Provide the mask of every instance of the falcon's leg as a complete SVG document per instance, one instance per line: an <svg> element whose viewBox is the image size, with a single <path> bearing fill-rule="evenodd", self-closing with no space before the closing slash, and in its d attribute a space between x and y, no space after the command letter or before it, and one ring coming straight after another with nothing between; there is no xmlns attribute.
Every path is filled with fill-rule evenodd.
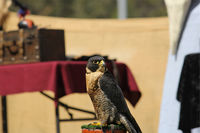
<svg viewBox="0 0 200 133"><path fill-rule="evenodd" d="M102 126L102 132L105 133L106 133L106 128Z"/></svg>
<svg viewBox="0 0 200 133"><path fill-rule="evenodd" d="M102 114L101 119L100 117L101 121L101 124L105 126L105 124L106 126L108 121L109 115L110 114Z"/></svg>
<svg viewBox="0 0 200 133"><path fill-rule="evenodd" d="M109 116L109 114L105 114L103 115L102 113L101 119L102 129L103 133L106 133L106 129L107 123Z"/></svg>
<svg viewBox="0 0 200 133"><path fill-rule="evenodd" d="M114 124L111 124L111 133L114 133Z"/></svg>

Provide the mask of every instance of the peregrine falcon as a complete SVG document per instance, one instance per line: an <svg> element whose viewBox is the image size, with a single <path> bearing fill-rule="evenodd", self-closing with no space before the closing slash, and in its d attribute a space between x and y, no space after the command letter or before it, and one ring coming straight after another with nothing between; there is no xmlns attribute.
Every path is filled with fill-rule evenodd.
<svg viewBox="0 0 200 133"><path fill-rule="evenodd" d="M90 58L89 59L86 68L86 84L87 92L89 95L92 101L97 118L102 122L100 123L104 125L109 124L120 124L124 125L128 132L131 133L142 133L136 121L130 112L127 105L120 87L119 86L115 80L113 76L108 70L106 67L104 58L100 56L94 56Z"/></svg>

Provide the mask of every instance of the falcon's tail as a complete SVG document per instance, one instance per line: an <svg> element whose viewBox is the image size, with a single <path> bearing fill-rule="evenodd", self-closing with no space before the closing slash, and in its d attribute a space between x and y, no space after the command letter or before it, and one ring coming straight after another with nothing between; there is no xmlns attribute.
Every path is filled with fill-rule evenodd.
<svg viewBox="0 0 200 133"><path fill-rule="evenodd" d="M138 132L138 130L137 132L134 126L124 115L120 114L120 122L125 126L126 130L130 133L141 133L141 131Z"/></svg>

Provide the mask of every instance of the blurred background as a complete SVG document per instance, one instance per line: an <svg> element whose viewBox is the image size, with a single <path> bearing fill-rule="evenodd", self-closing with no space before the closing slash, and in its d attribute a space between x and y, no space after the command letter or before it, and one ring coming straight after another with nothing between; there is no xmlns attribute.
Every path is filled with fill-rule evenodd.
<svg viewBox="0 0 200 133"><path fill-rule="evenodd" d="M137 121L144 133L154 133L158 132L160 107L165 73L169 48L169 26L167 15L167 11L163 0L128 0L119 4L121 0L33 0L17 0L28 8L32 13L25 18L32 19L38 28L61 29L65 29L65 49L66 55L80 56L96 54L107 55L112 59L117 59L117 61L125 63L130 68L142 95L138 103L134 107L127 101L131 112ZM56 133L55 107L53 102L40 94L39 92L27 93L9 95L7 96L8 120L8 132L11 133ZM93 107L89 96L86 94L71 94L63 97L59 100L69 105L93 111ZM90 123L94 121L78 121L76 122L65 122L61 123L61 133L81 133L81 125ZM5 31L17 30L18 29L17 25L19 21L17 14L18 8L13 3L9 9L10 13L9 17L5 25ZM60 108L60 114L62 118L69 117L63 108ZM83 117L86 115L75 111L75 117ZM51 92L45 92L52 96L55 95ZM2 129L2 124L0 124L0 128Z"/></svg>
<svg viewBox="0 0 200 133"><path fill-rule="evenodd" d="M126 3L127 11L127 16L128 18L143 17L155 17L166 16L167 14L165 5L163 0L91 0L39 0L18 0L21 2L25 5L30 9L31 13L35 15L50 16L60 17L81 18L117 18L117 10L118 6L117 2L121 1ZM16 7L12 6L10 7L11 11L17 11Z"/></svg>

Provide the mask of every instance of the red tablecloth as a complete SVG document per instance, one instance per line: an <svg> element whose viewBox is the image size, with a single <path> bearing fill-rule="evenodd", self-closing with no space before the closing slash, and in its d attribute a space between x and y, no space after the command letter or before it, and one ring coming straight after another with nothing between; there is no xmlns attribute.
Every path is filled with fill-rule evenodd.
<svg viewBox="0 0 200 133"><path fill-rule="evenodd" d="M49 90L53 91L55 93L55 97L59 98L66 95L73 93L82 93L86 92L85 77L85 68L87 62L83 61L54 61L52 62L40 62L38 63L24 64L6 65L0 66L0 95L17 94L15 93L29 92ZM134 105L135 105L140 98L141 94L137 86L133 76L129 68L125 64L121 63L117 63L117 67L119 72L120 82L120 86L126 98ZM112 64L107 64L109 69L112 71Z"/></svg>

